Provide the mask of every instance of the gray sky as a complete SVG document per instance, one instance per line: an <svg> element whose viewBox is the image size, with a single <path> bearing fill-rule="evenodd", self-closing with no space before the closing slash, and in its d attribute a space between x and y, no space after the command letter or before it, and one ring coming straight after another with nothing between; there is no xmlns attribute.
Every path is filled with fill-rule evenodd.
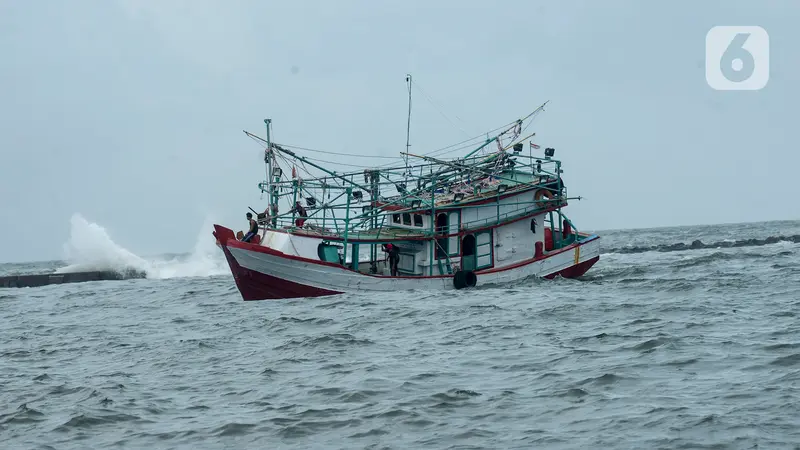
<svg viewBox="0 0 800 450"><path fill-rule="evenodd" d="M276 141L310 148L393 156L404 149L407 99L405 76L408 72L458 128L450 124L423 96L415 92L411 151L432 150L506 124L548 100L552 102L535 123L539 145L556 147L556 156L563 160L569 193L586 197L566 210L581 230L800 218L800 160L791 130L797 130L800 2L790 1L499 1L294 1L290 2L145 0L42 2L0 0L0 262L59 258L70 231L70 216L76 212L106 228L114 241L138 254L190 251L207 216L236 229L244 229L247 206L266 207L256 187L264 172L261 148L242 133L242 128L264 135L263 118L272 117ZM706 84L704 59L706 32L715 25L761 25L770 35L770 80L761 91L715 91ZM363 164L387 162L364 159Z"/></svg>

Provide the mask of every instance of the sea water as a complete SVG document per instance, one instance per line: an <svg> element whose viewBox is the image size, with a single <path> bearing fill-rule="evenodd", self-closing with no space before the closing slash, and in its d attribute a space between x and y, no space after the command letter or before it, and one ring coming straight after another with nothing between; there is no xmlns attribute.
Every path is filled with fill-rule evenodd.
<svg viewBox="0 0 800 450"><path fill-rule="evenodd" d="M521 448L585 449L590 448L799 448L800 430L800 221L602 232L602 260L582 280L531 280L507 286L480 286L472 291L367 293L311 299L243 302L207 224L190 254L145 259L116 246L102 227L75 216L66 261L0 265L0 273L135 267L146 272L149 278L0 290L0 442L8 449L159 448Z"/></svg>

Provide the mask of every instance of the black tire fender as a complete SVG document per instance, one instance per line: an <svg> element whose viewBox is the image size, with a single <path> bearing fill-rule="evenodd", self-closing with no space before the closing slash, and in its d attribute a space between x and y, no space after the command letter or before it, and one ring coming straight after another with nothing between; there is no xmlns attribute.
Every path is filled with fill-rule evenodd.
<svg viewBox="0 0 800 450"><path fill-rule="evenodd" d="M457 271L456 271L453 277L453 284L456 290L457 289L461 289L467 286L466 281L466 272L461 270Z"/></svg>
<svg viewBox="0 0 800 450"><path fill-rule="evenodd" d="M477 283L477 278L476 274L472 271L467 271L465 274L465 281L466 287L475 287Z"/></svg>
<svg viewBox="0 0 800 450"><path fill-rule="evenodd" d="M474 287L477 282L477 278L476 274L472 271L466 271L460 270L454 273L453 280L453 284L456 289L461 289L469 287Z"/></svg>

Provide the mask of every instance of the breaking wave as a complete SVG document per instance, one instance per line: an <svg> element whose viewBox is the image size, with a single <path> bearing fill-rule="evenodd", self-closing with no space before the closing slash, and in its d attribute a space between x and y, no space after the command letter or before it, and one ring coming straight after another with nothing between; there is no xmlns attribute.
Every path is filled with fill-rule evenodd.
<svg viewBox="0 0 800 450"><path fill-rule="evenodd" d="M760 246L775 244L781 242L800 243L800 235L792 235L788 236L771 236L764 239L758 239L754 238L739 240L727 240L715 242L707 244L698 239L688 244L684 242L646 246L631 246L621 247L605 250L605 253L629 254L634 253L657 252L668 252L692 250L747 247Z"/></svg>
<svg viewBox="0 0 800 450"><path fill-rule="evenodd" d="M103 227L87 220L81 214L74 214L71 219L71 231L69 240L64 246L64 260L69 265L57 269L55 273L66 273L88 271L113 271L125 274L134 272L144 273L147 278L163 279L181 277L199 277L221 275L229 273L223 254L216 246L210 233L213 223L207 219L202 227L193 250L190 254L168 257L145 259L135 254L114 242Z"/></svg>

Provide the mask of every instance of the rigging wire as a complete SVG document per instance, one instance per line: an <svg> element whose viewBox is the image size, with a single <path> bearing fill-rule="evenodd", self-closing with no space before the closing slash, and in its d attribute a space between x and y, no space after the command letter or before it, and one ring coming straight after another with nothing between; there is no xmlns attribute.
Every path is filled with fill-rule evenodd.
<svg viewBox="0 0 800 450"><path fill-rule="evenodd" d="M314 162L327 164L336 166L356 168L357 169L363 169L378 168L386 170L386 168L392 165L392 163L375 166L375 165L354 164L328 160L306 156L305 159ZM279 152L276 152L276 156L288 166L294 166L298 163L293 163L288 160L287 157ZM455 147L441 154L451 153L457 151L473 147L473 145L463 145L458 147ZM301 160L295 159L293 160L301 163L303 171L311 177L315 176L303 165ZM382 157L386 159L391 159L395 161L404 159L399 157ZM282 144L277 144L286 147L298 149L300 147L289 146ZM431 152L427 153L422 156L432 156ZM392 169L401 169L404 167L392 167ZM336 154L332 152L326 152L324 153ZM406 169L409 169L406 164Z"/></svg>
<svg viewBox="0 0 800 450"><path fill-rule="evenodd" d="M393 156L369 155L347 153L339 152L327 151L296 146L286 144L276 143L277 144L287 148L317 153L328 154L340 156L347 156L363 158L390 159L396 160L401 158Z"/></svg>
<svg viewBox="0 0 800 450"><path fill-rule="evenodd" d="M421 154L427 157L436 154L443 154L442 151L449 150L446 153L467 148L478 143L469 144L472 142L484 139L485 133L492 133L507 127L517 122L516 120L481 134L459 142ZM326 154L364 158L389 159L395 161L401 160L405 161L405 157L399 156L367 155L337 152L302 147L291 145L274 143L288 148ZM380 168L392 164L392 163L375 166L362 166L319 160L328 163L352 166L353 167L373 167ZM255 135L246 133L250 138L264 147L264 140Z"/></svg>
<svg viewBox="0 0 800 450"><path fill-rule="evenodd" d="M310 161L326 163L327 164L358 168L363 169L373 168L376 166L370 165L359 165L339 162L324 160L316 158L308 157L304 157ZM398 157L394 159L399 159Z"/></svg>
<svg viewBox="0 0 800 450"><path fill-rule="evenodd" d="M465 130L454 123L442 110L438 105L417 82L413 82L413 84L423 95L440 114L454 127L461 131L464 135L469 136L469 135ZM463 122L464 121L457 116L454 116L459 120Z"/></svg>
<svg viewBox="0 0 800 450"><path fill-rule="evenodd" d="M388 159L394 161L403 160L408 170L408 158L403 156L394 157L390 156L374 155L363 155L314 149L284 144L277 144L284 147L311 152L341 156L346 156L362 158L381 159ZM422 154L424 156L443 155L474 146L478 142L472 142L484 138L484 133L453 144L430 151ZM305 157L311 161L321 162L327 164L363 169L368 168L384 168L393 164L389 163L378 165L364 165L344 163L336 161L330 161L317 158ZM526 120L543 110L543 105L523 118L513 121L501 126L488 131L486 135ZM263 145L264 141L256 136L247 133L250 138ZM303 165L302 170L311 177L315 176ZM284 155L279 154L279 156L287 165L291 165ZM426 93L422 92L432 104L433 102ZM532 120L525 127L526 130L531 124ZM423 90L415 83L414 83L421 92Z"/></svg>

